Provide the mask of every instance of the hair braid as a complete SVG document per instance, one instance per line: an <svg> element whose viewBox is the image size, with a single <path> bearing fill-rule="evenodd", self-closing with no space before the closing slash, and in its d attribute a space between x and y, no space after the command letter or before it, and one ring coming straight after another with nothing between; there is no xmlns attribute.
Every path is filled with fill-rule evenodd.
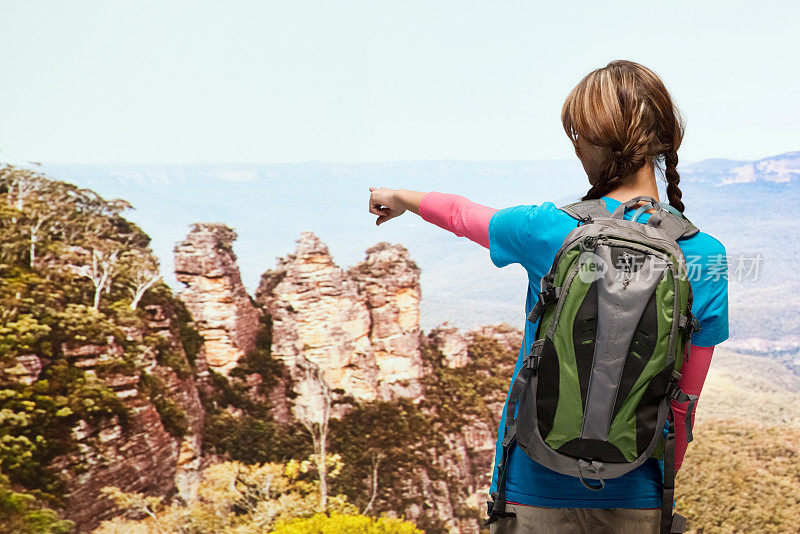
<svg viewBox="0 0 800 534"><path fill-rule="evenodd" d="M664 153L665 169L664 173L667 186L667 194L670 205L682 213L685 208L682 200L682 193L679 187L680 176L677 170L678 159L677 150L671 149Z"/></svg>
<svg viewBox="0 0 800 534"><path fill-rule="evenodd" d="M647 159L645 153L648 143L652 141L652 136L645 134L644 139L635 144L630 143L621 150L613 150L612 156L603 173L604 179L597 181L590 189L581 200L595 199L600 198L611 192L622 184L624 176L636 171L645 165Z"/></svg>
<svg viewBox="0 0 800 534"><path fill-rule="evenodd" d="M590 189L581 200L598 199L616 189L621 183L621 175L617 175L598 182L593 186Z"/></svg>

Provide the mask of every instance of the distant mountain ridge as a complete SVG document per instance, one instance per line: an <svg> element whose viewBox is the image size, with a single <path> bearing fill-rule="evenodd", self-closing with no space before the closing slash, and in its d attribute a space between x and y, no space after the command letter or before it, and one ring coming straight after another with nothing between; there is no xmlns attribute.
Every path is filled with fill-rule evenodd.
<svg viewBox="0 0 800 534"><path fill-rule="evenodd" d="M794 151L753 161L718 159L703 160L688 166L682 170L685 175L706 182L715 182L721 185L761 182L784 183L800 180L800 151Z"/></svg>

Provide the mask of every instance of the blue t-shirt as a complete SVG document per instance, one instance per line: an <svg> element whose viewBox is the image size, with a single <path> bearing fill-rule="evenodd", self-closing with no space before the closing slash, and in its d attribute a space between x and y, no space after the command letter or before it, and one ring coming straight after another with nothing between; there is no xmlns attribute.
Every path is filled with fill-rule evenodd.
<svg viewBox="0 0 800 534"><path fill-rule="evenodd" d="M648 459L642 465L621 477L605 480L605 488L599 492L586 489L577 478L558 473L538 464L517 447L512 447L509 453L506 493L506 500L518 504L563 508L661 508L663 480L663 462L655 458ZM537 300L541 279L551 267L553 259L567 234L577 226L577 221L559 209L551 202L540 205L524 205L503 209L493 215L489 224L489 247L491 260L498 268L515 263L521 264L527 272L529 281L527 292L525 318ZM723 245L710 235L701 232L678 241L686 259L693 292L692 311L702 327L692 336L692 345L706 347L717 345L728 338L727 262ZM535 336L536 324L525 320L525 342L520 350L514 371L514 378L521 367L525 352ZM496 491L498 465L502 452L502 440L507 400L499 427L491 492ZM613 211L621 202L604 196L608 210ZM637 221L646 222L650 215L642 214ZM634 211L628 210L624 218L630 219Z"/></svg>

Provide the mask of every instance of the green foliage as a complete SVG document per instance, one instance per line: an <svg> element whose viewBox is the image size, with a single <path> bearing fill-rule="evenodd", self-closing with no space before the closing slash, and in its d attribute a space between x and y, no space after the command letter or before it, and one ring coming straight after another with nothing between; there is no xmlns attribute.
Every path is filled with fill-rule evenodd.
<svg viewBox="0 0 800 534"><path fill-rule="evenodd" d="M76 416L81 419L92 420L105 417L117 417L122 425L127 422L129 414L126 407L116 394L105 385L102 381L78 368L71 366L66 360L61 359L53 362L43 373L42 380L38 381L36 386L48 386L47 395L66 398L67 405Z"/></svg>
<svg viewBox="0 0 800 534"><path fill-rule="evenodd" d="M195 366L195 362L204 342L202 335L192 326L191 316L183 302L175 300L175 321L178 326L178 335L187 358L191 365Z"/></svg>
<svg viewBox="0 0 800 534"><path fill-rule="evenodd" d="M54 456L67 452L69 445L69 429L80 419L117 416L123 422L127 415L127 411L119 399L99 381L59 360L43 372L43 378L30 387L12 383L0 391L0 467L13 481L28 488L40 490L52 497L57 498L63 490L63 484L57 476L47 470L48 463Z"/></svg>
<svg viewBox="0 0 800 534"><path fill-rule="evenodd" d="M51 326L60 339L76 344L94 344L105 345L110 337L120 339L125 338L112 318L88 305L80 303L68 303L64 310L53 310L49 316L55 324Z"/></svg>
<svg viewBox="0 0 800 534"><path fill-rule="evenodd" d="M282 363L270 354L272 325L270 317L264 316L256 336L256 349L247 352L227 377L210 370L212 388L210 394L205 392L201 395L206 413L203 443L204 451L222 458L253 464L269 462L284 462L290 459L309 455L312 448L307 436L295 426L282 423L274 420L270 403L265 398L276 385L284 370ZM248 377L254 374L261 376L255 388L247 382Z"/></svg>
<svg viewBox="0 0 800 534"><path fill-rule="evenodd" d="M125 355L122 358L99 362L95 365L94 370L97 375L101 377L116 375L125 375L129 376L137 374L138 368L135 361Z"/></svg>
<svg viewBox="0 0 800 534"><path fill-rule="evenodd" d="M256 334L255 344L256 348L247 352L245 356L230 373L231 377L244 379L248 375L255 373L260 375L261 379L257 392L261 395L267 395L276 384L284 369L283 364L279 361L272 357L270 348L272 344L272 321L269 315L265 314L260 317L259 329Z"/></svg>
<svg viewBox="0 0 800 534"><path fill-rule="evenodd" d="M296 427L279 423L267 418L258 418L248 415L234 415L224 411L207 414L204 432L204 448L206 452L228 459L251 464L272 461L280 462L311 453L311 447L306 436L298 431Z"/></svg>
<svg viewBox="0 0 800 534"><path fill-rule="evenodd" d="M213 389L212 397L203 396L203 401L206 412L203 443L204 451L223 458L248 463L281 462L286 461L293 457L304 456L310 453L311 446L306 435L300 432L296 427L278 422L273 419L270 404L256 400L249 392L249 386L241 380L234 378L230 379L211 370ZM243 374L240 367L238 372L231 375Z"/></svg>
<svg viewBox="0 0 800 534"><path fill-rule="evenodd" d="M131 206L123 200L105 200L92 191L50 179L32 171L0 166L0 467L13 485L29 489L56 503L63 492L63 481L47 468L56 455L68 453L75 444L70 431L81 419L91 421L114 417L124 426L129 414L123 401L104 384L104 379L118 375L137 375L145 354L157 354L156 374L169 367L184 379L192 374L179 346L174 348L157 336L147 336L147 313L140 307L131 309L132 290L157 263L149 247L149 237L121 214ZM191 316L164 283L156 283L145 292L141 301L162 305L167 315L174 311L174 326L190 359L195 358L200 346L199 335L191 328ZM161 383L143 381L144 394L152 399L169 433L180 437L188 430L186 414ZM16 358L22 355L35 355L43 365L38 381L28 387L13 378L23 371ZM98 362L89 357L90 373L75 365L88 345L97 345ZM102 268L97 258L110 260L102 286L95 270ZM123 355L105 349L111 345L123 348ZM97 308L92 305L98 289L100 298Z"/></svg>
<svg viewBox="0 0 800 534"><path fill-rule="evenodd" d="M6 321L0 324L0 358L6 359L10 355L15 355L24 352L32 351L36 344L40 340L50 332L50 328L46 325L40 324L38 320L30 314L17 314L15 320Z"/></svg>
<svg viewBox="0 0 800 534"><path fill-rule="evenodd" d="M162 366L171 368L179 378L186 379L192 376L192 370L183 354L176 352L171 345L170 339L159 335L150 335L147 340L147 344L155 348L156 354L156 362Z"/></svg>
<svg viewBox="0 0 800 534"><path fill-rule="evenodd" d="M140 375L140 379L139 384L141 392L146 395L157 410L163 426L168 433L176 437L182 437L188 433L189 429L188 417L184 409L175 402L168 398L166 388L162 380L158 377L143 371Z"/></svg>
<svg viewBox="0 0 800 534"><path fill-rule="evenodd" d="M426 365L431 371L423 380L425 391L424 407L435 414L435 424L440 425L443 432L457 432L471 419L495 420L499 415L489 406L493 403L504 401L514 364L515 358L504 350L496 341L476 335L468 347L468 362L465 366L453 369L443 365L444 359L441 353L428 347L422 347L422 355Z"/></svg>
<svg viewBox="0 0 800 534"><path fill-rule="evenodd" d="M189 429L187 415L184 409L175 402L167 398L159 398L154 404L158 412L163 425L168 433L176 437L182 437L188 433Z"/></svg>
<svg viewBox="0 0 800 534"><path fill-rule="evenodd" d="M212 395L204 395L202 399L207 412L212 412L227 409L237 412L244 412L260 418L268 416L270 411L269 404L258 402L248 393L250 386L241 380L230 380L223 375L213 370L209 370L209 375L212 388Z"/></svg>
<svg viewBox="0 0 800 534"><path fill-rule="evenodd" d="M57 513L43 505L31 494L16 492L10 486L8 478L0 473L0 532L20 534L66 534L74 531L74 524L70 521L62 520Z"/></svg>
<svg viewBox="0 0 800 534"><path fill-rule="evenodd" d="M331 421L331 450L341 455L345 465L340 476L331 484L333 489L347 495L349 499L361 509L365 509L372 496L373 478L377 470L377 486L381 500L373 507L378 511L397 510L410 503L406 492L397 473L410 472L416 467L433 470L427 451L430 445L430 431L433 425L431 418L421 411L420 407L407 399L391 402L377 401L356 405L340 419Z"/></svg>
<svg viewBox="0 0 800 534"><path fill-rule="evenodd" d="M296 518L286 521L281 521L272 529L273 534L424 534L415 525L398 519L382 518L375 519L367 516L333 513L329 515L317 514L308 518Z"/></svg>

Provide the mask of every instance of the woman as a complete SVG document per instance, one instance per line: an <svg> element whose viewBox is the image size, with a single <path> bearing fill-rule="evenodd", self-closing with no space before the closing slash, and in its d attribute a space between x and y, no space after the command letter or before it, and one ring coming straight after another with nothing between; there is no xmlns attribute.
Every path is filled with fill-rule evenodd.
<svg viewBox="0 0 800 534"><path fill-rule="evenodd" d="M654 72L631 61L615 61L588 74L570 93L562 109L562 123L588 176L590 187L583 200L603 198L609 210L634 197L644 195L659 199L655 168L662 170L669 206L683 213L677 152L683 138L682 120L665 86ZM654 458L623 476L607 480L604 491L589 491L578 479L544 468L515 447L510 453L506 488L507 511L512 513L492 524L492 534L598 532L638 534L659 531L664 463ZM379 225L410 210L425 220L488 248L491 259L498 268L517 262L527 269L529 280L525 316L531 311L543 275L547 272L566 235L576 226L574 219L549 202L497 210L471 202L457 195L371 188L369 213L375 214ZM692 311L702 327L692 338L691 357L684 365L679 385L686 394L699 395L716 345L728 338L725 248L714 238L702 232L678 241L687 260L694 298ZM686 448L684 421L688 405L672 401L676 431L675 467L679 470ZM526 339L534 339L536 325L526 320ZM498 428L497 460L500 456L504 425ZM521 347L514 374L520 369L525 347ZM498 476L496 460L491 491L495 491ZM645 223L649 215L645 213L636 220Z"/></svg>

